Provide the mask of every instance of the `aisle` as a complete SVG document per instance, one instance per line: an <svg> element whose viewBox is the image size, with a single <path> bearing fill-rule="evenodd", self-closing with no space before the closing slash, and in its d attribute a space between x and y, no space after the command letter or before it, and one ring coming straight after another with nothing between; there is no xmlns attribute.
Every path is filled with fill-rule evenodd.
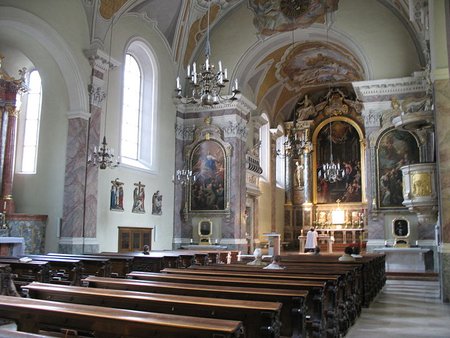
<svg viewBox="0 0 450 338"><path fill-rule="evenodd" d="M439 285L437 281L388 280L385 286L369 308L363 308L361 315L345 337L350 338L401 338L423 337L450 338L450 304L442 304L439 299Z"/></svg>

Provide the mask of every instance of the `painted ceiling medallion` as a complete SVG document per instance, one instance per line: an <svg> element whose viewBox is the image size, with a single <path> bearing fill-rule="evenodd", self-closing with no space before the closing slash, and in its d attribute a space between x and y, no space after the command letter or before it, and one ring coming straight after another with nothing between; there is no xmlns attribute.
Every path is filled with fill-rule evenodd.
<svg viewBox="0 0 450 338"><path fill-rule="evenodd" d="M289 18L297 18L301 16L307 12L310 5L310 0L281 0L280 4L280 8L282 13Z"/></svg>

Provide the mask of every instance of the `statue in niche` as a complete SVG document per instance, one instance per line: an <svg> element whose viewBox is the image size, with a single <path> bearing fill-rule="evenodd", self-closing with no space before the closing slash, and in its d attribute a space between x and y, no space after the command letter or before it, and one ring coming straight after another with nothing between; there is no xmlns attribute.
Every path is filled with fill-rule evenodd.
<svg viewBox="0 0 450 338"><path fill-rule="evenodd" d="M303 101L300 102L296 111L297 121L298 124L301 120L302 121L315 118L317 116L317 112L314 103L309 98L307 94L305 94Z"/></svg>
<svg viewBox="0 0 450 338"><path fill-rule="evenodd" d="M297 160L295 163L296 166L294 174L294 186L297 188L302 189L304 186L304 176L303 178L304 167L300 160Z"/></svg>

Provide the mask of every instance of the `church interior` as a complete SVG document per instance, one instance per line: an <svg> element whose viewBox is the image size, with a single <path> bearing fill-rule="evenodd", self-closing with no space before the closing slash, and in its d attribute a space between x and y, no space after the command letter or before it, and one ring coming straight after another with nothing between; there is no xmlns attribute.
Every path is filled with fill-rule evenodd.
<svg viewBox="0 0 450 338"><path fill-rule="evenodd" d="M317 260L331 274L342 269L333 265L349 246L362 257L364 269L374 281L370 288L380 292L388 274L434 276L440 303L450 302L450 210L445 208L450 199L450 145L446 128L450 126L449 39L450 4L442 0L0 0L0 106L2 110L0 134L0 268L2 283L9 283L3 273L13 266L12 257L39 261L76 259L85 254L85 268L102 253L108 261L148 258L135 264L129 277L146 280L140 273L182 266L194 264L250 262L260 248L264 262L278 255L291 273L317 273L311 267L297 266L299 257L313 265L313 255L304 252L320 250ZM367 293L363 277L361 297L354 310L345 310L327 323L318 309L318 317L287 334L283 323L280 336L305 337L313 336L342 337L375 295ZM103 283L81 273L76 277L90 285ZM312 247L307 235L313 230L318 234ZM30 285L25 288L32 296L42 292ZM239 274L230 265L227 274ZM0 319L5 308L0 298ZM236 332L221 337L240 337ZM317 310L317 303L307 308Z"/></svg>

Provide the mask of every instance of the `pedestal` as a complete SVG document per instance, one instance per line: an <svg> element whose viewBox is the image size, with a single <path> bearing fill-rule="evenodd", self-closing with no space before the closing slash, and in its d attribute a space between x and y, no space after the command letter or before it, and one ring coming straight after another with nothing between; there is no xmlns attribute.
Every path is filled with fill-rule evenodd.
<svg viewBox="0 0 450 338"><path fill-rule="evenodd" d="M275 256L280 255L280 234L276 233L265 233L264 236L268 237L268 252L269 256Z"/></svg>

